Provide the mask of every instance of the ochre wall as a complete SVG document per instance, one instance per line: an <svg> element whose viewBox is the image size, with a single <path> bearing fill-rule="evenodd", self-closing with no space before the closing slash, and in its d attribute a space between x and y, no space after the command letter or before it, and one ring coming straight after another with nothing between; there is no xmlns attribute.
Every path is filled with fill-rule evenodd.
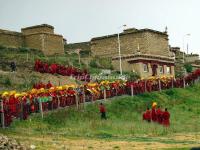
<svg viewBox="0 0 200 150"><path fill-rule="evenodd" d="M35 49L42 50L42 34L31 34L33 35L29 35L25 36L25 46L31 48Z"/></svg>
<svg viewBox="0 0 200 150"><path fill-rule="evenodd" d="M59 35L51 34L45 34L45 49L43 51L45 55L61 54L64 54L64 48L63 37Z"/></svg>
<svg viewBox="0 0 200 150"><path fill-rule="evenodd" d="M18 47L22 47L23 45L23 37L22 35L18 35L10 34L0 33L0 45L2 45L8 47L13 47L17 48Z"/></svg>
<svg viewBox="0 0 200 150"><path fill-rule="evenodd" d="M167 34L161 34L148 31L143 31L145 32L137 32L129 34L126 34L120 35L120 42L121 54L133 54L137 52L139 45L139 49L142 54L149 54L158 55L169 56L168 42L168 38ZM95 56L101 56L110 57L118 55L119 51L118 50L118 43L117 36L118 35L110 37L101 39L93 39L91 42L91 47L92 55Z"/></svg>

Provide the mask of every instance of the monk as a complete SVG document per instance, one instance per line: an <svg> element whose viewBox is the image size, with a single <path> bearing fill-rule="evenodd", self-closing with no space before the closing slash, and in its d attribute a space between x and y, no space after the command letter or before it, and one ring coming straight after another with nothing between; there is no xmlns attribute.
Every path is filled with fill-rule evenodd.
<svg viewBox="0 0 200 150"><path fill-rule="evenodd" d="M162 116L163 120L163 125L167 127L170 126L170 119L169 121L170 117L170 114L167 109L166 107L165 110L166 111L164 111Z"/></svg>
<svg viewBox="0 0 200 150"><path fill-rule="evenodd" d="M48 83L46 86L47 89L50 89L52 86L53 88L53 86L49 80Z"/></svg>
<svg viewBox="0 0 200 150"><path fill-rule="evenodd" d="M145 120L149 122L151 122L151 110L150 112L149 107L147 107L147 109L145 113L143 115L143 120Z"/></svg>
<svg viewBox="0 0 200 150"><path fill-rule="evenodd" d="M152 121L155 122L157 121L156 109L157 103L155 101L152 105L151 116Z"/></svg>
<svg viewBox="0 0 200 150"><path fill-rule="evenodd" d="M159 105L158 108L156 111L157 118L157 122L160 124L162 124L163 118L162 119L163 112L160 107Z"/></svg>
<svg viewBox="0 0 200 150"><path fill-rule="evenodd" d="M100 102L99 110L101 114L101 119L107 119L106 116L106 111L105 106L101 103Z"/></svg>

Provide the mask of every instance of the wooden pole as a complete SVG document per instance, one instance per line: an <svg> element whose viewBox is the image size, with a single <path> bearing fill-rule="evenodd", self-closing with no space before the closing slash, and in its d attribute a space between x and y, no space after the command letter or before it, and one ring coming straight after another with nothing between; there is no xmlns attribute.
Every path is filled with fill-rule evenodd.
<svg viewBox="0 0 200 150"><path fill-rule="evenodd" d="M160 79L158 80L159 84L159 90L161 93L162 88L161 90L161 83Z"/></svg>
<svg viewBox="0 0 200 150"><path fill-rule="evenodd" d="M62 96L58 96L58 108L60 108L60 97Z"/></svg>
<svg viewBox="0 0 200 150"><path fill-rule="evenodd" d="M174 88L174 79L172 77L172 88Z"/></svg>
<svg viewBox="0 0 200 150"><path fill-rule="evenodd" d="M104 88L104 99L105 101L107 96L106 95L106 90Z"/></svg>
<svg viewBox="0 0 200 150"><path fill-rule="evenodd" d="M133 90L133 85L131 85L131 96L133 96L134 95Z"/></svg>
<svg viewBox="0 0 200 150"><path fill-rule="evenodd" d="M5 120L4 111L3 100L1 100L1 122L2 128L5 128Z"/></svg>
<svg viewBox="0 0 200 150"><path fill-rule="evenodd" d="M76 105L77 111L79 107L78 101L79 103L79 98L77 94L75 95Z"/></svg>
<svg viewBox="0 0 200 150"><path fill-rule="evenodd" d="M147 92L147 88L146 81L145 79L145 92Z"/></svg>
<svg viewBox="0 0 200 150"><path fill-rule="evenodd" d="M183 78L183 88L185 88L185 78Z"/></svg>
<svg viewBox="0 0 200 150"><path fill-rule="evenodd" d="M43 112L42 103L40 99L39 98L39 102L40 112L43 120Z"/></svg>

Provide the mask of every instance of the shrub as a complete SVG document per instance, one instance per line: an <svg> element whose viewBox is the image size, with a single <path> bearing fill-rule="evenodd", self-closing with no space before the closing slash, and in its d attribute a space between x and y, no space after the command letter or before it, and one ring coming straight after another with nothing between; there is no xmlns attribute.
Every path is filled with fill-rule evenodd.
<svg viewBox="0 0 200 150"><path fill-rule="evenodd" d="M190 73L192 72L192 65L190 64L185 64L184 66L187 72Z"/></svg>
<svg viewBox="0 0 200 150"><path fill-rule="evenodd" d="M94 59L90 61L90 66L94 68L97 68L98 67L97 63L95 59Z"/></svg>
<svg viewBox="0 0 200 150"><path fill-rule="evenodd" d="M139 74L135 72L124 72L123 74L126 76L128 81L135 81L140 78Z"/></svg>
<svg viewBox="0 0 200 150"><path fill-rule="evenodd" d="M11 86L11 81L7 76L4 81L4 84L6 87Z"/></svg>

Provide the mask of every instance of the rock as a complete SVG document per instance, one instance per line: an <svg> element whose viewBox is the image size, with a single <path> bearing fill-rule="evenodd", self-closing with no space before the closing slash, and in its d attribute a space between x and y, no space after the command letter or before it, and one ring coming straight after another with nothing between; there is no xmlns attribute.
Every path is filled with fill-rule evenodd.
<svg viewBox="0 0 200 150"><path fill-rule="evenodd" d="M16 141L16 140L9 138L6 136L0 134L0 150L28 150L28 149Z"/></svg>

